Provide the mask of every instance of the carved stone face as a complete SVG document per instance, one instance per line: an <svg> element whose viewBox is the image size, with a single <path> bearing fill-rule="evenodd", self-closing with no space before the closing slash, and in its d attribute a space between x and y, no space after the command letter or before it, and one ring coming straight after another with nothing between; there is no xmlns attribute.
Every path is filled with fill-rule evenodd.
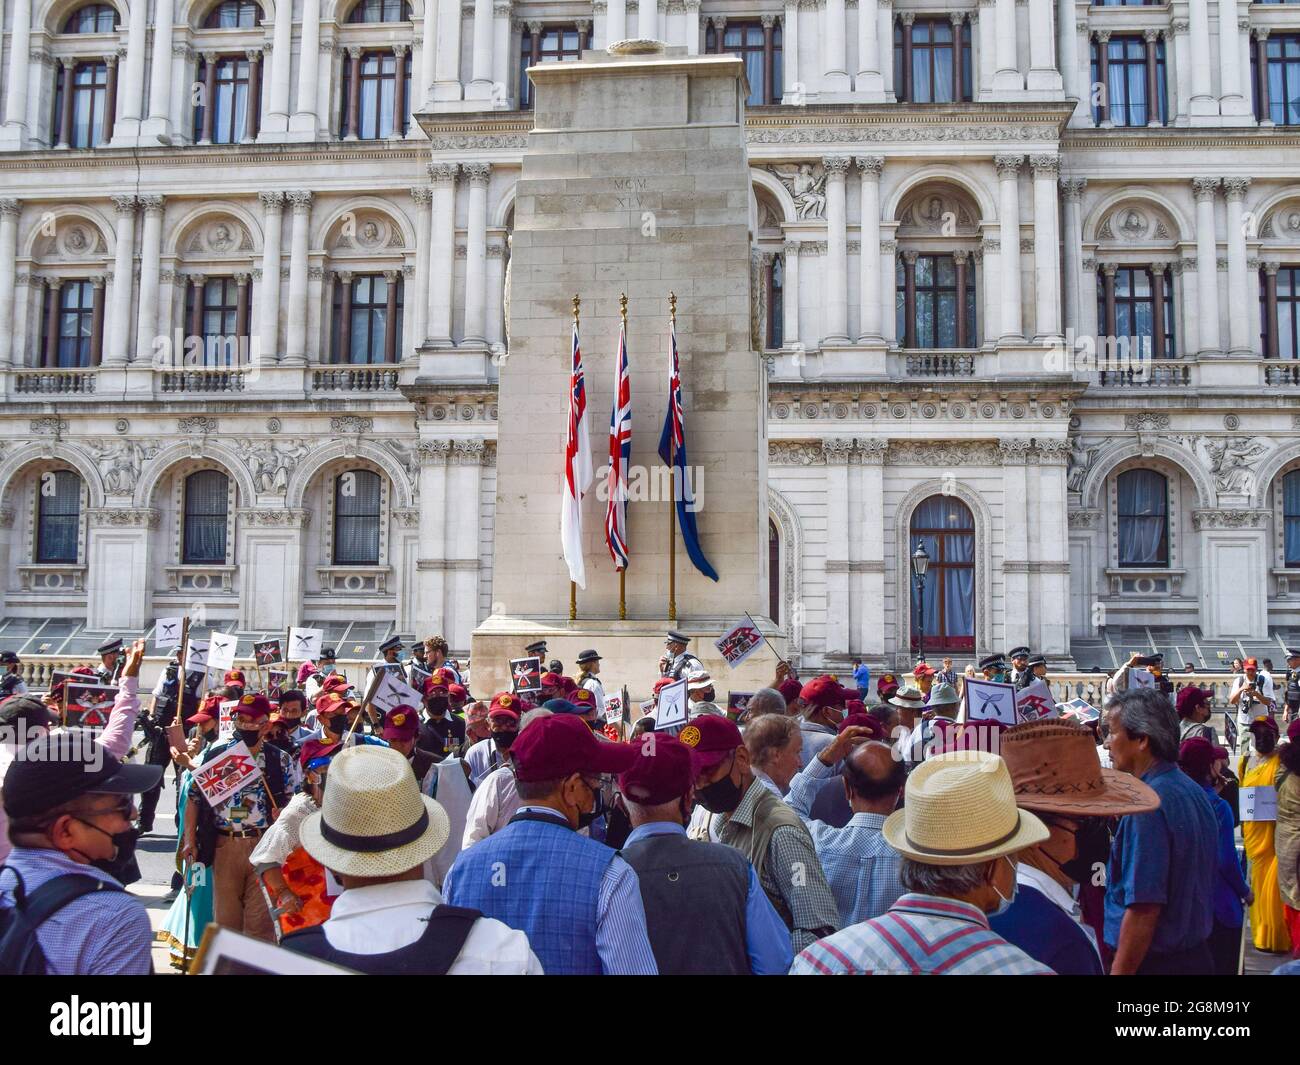
<svg viewBox="0 0 1300 1065"><path fill-rule="evenodd" d="M364 242L372 244L378 241L380 235L378 225L373 221L368 221L363 226L361 230L361 238Z"/></svg>
<svg viewBox="0 0 1300 1065"><path fill-rule="evenodd" d="M1120 228L1127 234L1134 237L1142 235L1146 230L1146 220L1138 211L1130 209L1125 214Z"/></svg>
<svg viewBox="0 0 1300 1065"><path fill-rule="evenodd" d="M217 249L224 249L230 247L233 242L233 239L230 227L224 223L219 223L212 229L211 245Z"/></svg>
<svg viewBox="0 0 1300 1065"><path fill-rule="evenodd" d="M85 250L88 245L88 239L84 230L79 227L74 227L69 231L66 242L68 248L73 251L79 252Z"/></svg>
<svg viewBox="0 0 1300 1065"><path fill-rule="evenodd" d="M936 222L941 219L943 212L943 207L941 198L937 196L932 196L927 201L925 211L923 216L927 221Z"/></svg>

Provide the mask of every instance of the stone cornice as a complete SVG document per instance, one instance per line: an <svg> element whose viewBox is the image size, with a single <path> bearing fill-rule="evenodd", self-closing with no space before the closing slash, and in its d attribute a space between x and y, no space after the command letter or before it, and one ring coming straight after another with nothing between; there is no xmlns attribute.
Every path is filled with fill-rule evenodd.
<svg viewBox="0 0 1300 1065"><path fill-rule="evenodd" d="M1064 153L1075 151L1113 151L1120 148L1143 149L1158 153L1174 150L1202 151L1210 149L1270 148L1300 147L1300 132L1293 132L1279 127L1276 133L1263 135L1251 130L1141 127L1140 135L1130 128L1102 129L1070 129L1061 137L1061 148Z"/></svg>
<svg viewBox="0 0 1300 1065"><path fill-rule="evenodd" d="M1230 509L1222 510L1207 510L1193 510L1192 517L1194 530L1211 529L1250 529L1263 528L1271 515L1269 511L1263 510Z"/></svg>

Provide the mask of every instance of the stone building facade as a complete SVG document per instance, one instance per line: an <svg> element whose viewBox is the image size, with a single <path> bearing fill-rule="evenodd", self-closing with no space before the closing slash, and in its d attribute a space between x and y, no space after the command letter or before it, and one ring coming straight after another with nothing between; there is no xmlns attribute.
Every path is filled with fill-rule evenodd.
<svg viewBox="0 0 1300 1065"><path fill-rule="evenodd" d="M274 631L303 620L392 619L399 632L443 631L458 650L494 608L491 543L496 509L496 388L509 363L509 270L514 191L533 118L525 67L632 37L657 38L692 53L739 52L749 76L753 334L768 371L769 612L806 665L902 661L919 625L908 560L919 539L933 557L924 610L925 646L960 657L1025 641L1061 662L1112 626L1184 626L1210 639L1253 639L1300 620L1300 4L1201 0L1136 5L1004 0L665 0L337 0L16 0L5 6L0 93L0 616L85 618L90 628L142 628L193 603L244 631ZM609 383L589 382L599 454ZM672 225L669 211L644 218L648 241Z"/></svg>

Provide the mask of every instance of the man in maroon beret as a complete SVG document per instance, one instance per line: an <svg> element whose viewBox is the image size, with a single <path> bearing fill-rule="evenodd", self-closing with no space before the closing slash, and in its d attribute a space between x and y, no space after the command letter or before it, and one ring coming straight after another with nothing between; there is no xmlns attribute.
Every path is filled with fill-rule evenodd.
<svg viewBox="0 0 1300 1065"><path fill-rule="evenodd" d="M414 707L404 704L399 704L390 709L383 717L381 728L381 738L408 759L417 781L422 782L429 770L436 762L433 754L416 746L416 740L420 725L418 715Z"/></svg>
<svg viewBox="0 0 1300 1065"><path fill-rule="evenodd" d="M214 809L193 782L188 793L182 859L201 862L212 871L214 919L221 926L273 943L274 933L265 898L249 858L258 841L301 784L297 768L289 753L263 741L270 726L271 703L262 693L248 693L239 698L233 712L234 737L207 749L201 764L210 764L242 741L250 752L260 773Z"/></svg>
<svg viewBox="0 0 1300 1065"><path fill-rule="evenodd" d="M599 740L575 714L554 714L523 728L509 750L521 806L505 827L461 852L444 880L443 891L447 904L476 909L526 933L547 975L656 974L657 968L647 932L637 875L615 850L577 832L597 817L605 775L629 770L639 756L637 746Z"/></svg>
<svg viewBox="0 0 1300 1065"><path fill-rule="evenodd" d="M619 852L638 875L649 935L661 975L727 974L784 975L793 959L788 930L760 886L754 869L738 851L721 844L689 841L685 827L694 800L691 749L672 736L653 734L638 746L639 759L617 778L633 829Z"/></svg>
<svg viewBox="0 0 1300 1065"><path fill-rule="evenodd" d="M806 767L813 758L834 739L838 726L844 717L847 694L834 678L828 675L821 675L802 686L800 697L803 706L800 730L804 734L800 757L802 766Z"/></svg>
<svg viewBox="0 0 1300 1065"><path fill-rule="evenodd" d="M795 953L840 927L840 920L835 899L827 883L808 830L795 812L755 777L739 728L727 718L705 715L690 722L679 735L680 741L691 749L697 803L714 816L691 828L699 839L708 839L716 821L717 840L736 849L752 863L764 890L790 932Z"/></svg>

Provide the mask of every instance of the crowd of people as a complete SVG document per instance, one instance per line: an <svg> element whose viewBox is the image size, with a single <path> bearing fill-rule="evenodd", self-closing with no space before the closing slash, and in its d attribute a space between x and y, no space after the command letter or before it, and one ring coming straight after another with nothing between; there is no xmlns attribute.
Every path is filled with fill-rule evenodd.
<svg viewBox="0 0 1300 1065"><path fill-rule="evenodd" d="M669 630L648 704L612 713L597 648L582 651L572 677L541 641L521 650L546 664L536 690L471 694L472 682L436 635L411 649L391 638L360 685L340 673L330 647L276 684L252 685L243 670L227 671L213 690L194 685L175 659L142 711L138 689L144 643L102 647L100 664L80 671L118 686L103 730L62 727L63 679L42 696L16 692L0 703L3 815L0 828L0 972L91 974L149 973L154 937L165 940L175 967L187 967L210 923L353 972L564 974L1237 974L1244 930L1289 973L1300 965L1300 853L1300 653L1290 653L1284 699L1248 659L1228 701L1241 725L1235 760L1212 727L1212 693L1169 681L1160 655L1135 656L1106 680L1101 708L1062 702L1055 713L1011 726L966 717L962 690L972 676L1025 688L1047 677L1048 659L1020 646L956 670L951 659L876 678L857 660L848 685L830 674L801 679L787 663L741 706L726 708L684 633ZM129 885L140 877L133 844L153 823L169 764L176 792L177 834L172 906L157 934ZM241 751L255 771L210 802L203 768L229 759ZM371 700L382 672L395 672L420 698L379 711ZM685 679L688 719L657 728L659 693ZM143 757L130 744L141 729Z"/></svg>

